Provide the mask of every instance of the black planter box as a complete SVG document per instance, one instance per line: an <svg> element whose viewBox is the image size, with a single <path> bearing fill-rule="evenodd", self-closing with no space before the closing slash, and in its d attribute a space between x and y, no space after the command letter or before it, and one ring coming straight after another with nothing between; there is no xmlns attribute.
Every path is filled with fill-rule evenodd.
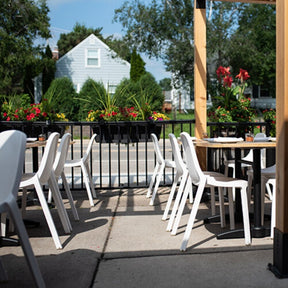
<svg viewBox="0 0 288 288"><path fill-rule="evenodd" d="M131 122L127 121L111 122L106 122L96 122L92 127L93 133L97 133L96 142L109 143L122 143L127 144L125 143L148 142L152 142L150 134L154 132L159 140L161 132L162 127L161 123L157 123L150 121L143 121Z"/></svg>

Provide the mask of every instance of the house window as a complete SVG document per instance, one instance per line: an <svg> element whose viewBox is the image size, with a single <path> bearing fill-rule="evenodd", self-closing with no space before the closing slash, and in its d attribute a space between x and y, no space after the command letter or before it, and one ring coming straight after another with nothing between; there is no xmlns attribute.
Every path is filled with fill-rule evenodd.
<svg viewBox="0 0 288 288"><path fill-rule="evenodd" d="M95 67L100 67L100 56L99 58L100 52L99 54L100 50L98 49L87 49L86 58L86 66Z"/></svg>

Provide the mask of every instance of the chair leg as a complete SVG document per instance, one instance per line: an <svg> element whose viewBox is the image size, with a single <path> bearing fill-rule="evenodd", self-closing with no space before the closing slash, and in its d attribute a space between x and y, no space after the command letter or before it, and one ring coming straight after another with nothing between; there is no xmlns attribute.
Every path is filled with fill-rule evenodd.
<svg viewBox="0 0 288 288"><path fill-rule="evenodd" d="M150 198L152 193L152 189L155 182L156 176L160 166L158 163L159 162L157 162L154 169L150 182L148 190L146 196L146 198Z"/></svg>
<svg viewBox="0 0 288 288"><path fill-rule="evenodd" d="M164 164L160 166L159 172L156 178L156 183L154 187L151 199L149 203L150 206L154 205L154 202L158 188L164 171L165 166Z"/></svg>
<svg viewBox="0 0 288 288"><path fill-rule="evenodd" d="M271 229L270 236L273 240L274 236L274 228L276 224L275 222L277 221L275 221L276 215L276 186L275 179L273 183L274 184L270 183L273 185L272 196L272 202L271 206L272 204L271 211ZM269 186L269 183L268 184Z"/></svg>
<svg viewBox="0 0 288 288"><path fill-rule="evenodd" d="M81 167L83 175L84 180L87 193L89 199L90 205L92 208L94 205L94 203L91 190L90 187L91 187L89 181L89 175L88 177L89 170L88 172L84 163L81 163Z"/></svg>
<svg viewBox="0 0 288 288"><path fill-rule="evenodd" d="M55 225L45 198L44 194L42 190L41 184L38 182L39 183L35 183L35 187L38 197L40 203L47 222L49 228L56 247L58 249L62 249L62 245L61 245L60 241Z"/></svg>
<svg viewBox="0 0 288 288"><path fill-rule="evenodd" d="M216 215L216 211L215 200L215 189L214 187L210 187L211 199L211 212L212 216Z"/></svg>
<svg viewBox="0 0 288 288"><path fill-rule="evenodd" d="M247 196L247 187L243 188L241 188L241 201L242 207L243 221L244 227L245 243L246 245L250 245L251 243L250 222L249 217L248 203Z"/></svg>
<svg viewBox="0 0 288 288"><path fill-rule="evenodd" d="M29 241L28 235L21 216L17 203L14 200L9 203L10 212L10 215L13 220L15 226L18 233L19 238L21 242L23 251L27 262L37 287L45 287L45 284L40 271L37 261L35 257Z"/></svg>
<svg viewBox="0 0 288 288"><path fill-rule="evenodd" d="M68 185L66 177L64 171L61 174L62 181L64 186L64 188L66 192L67 197L68 197L71 208L73 215L74 219L77 221L79 221L79 216L77 210L75 206L74 201L69 185Z"/></svg>
<svg viewBox="0 0 288 288"><path fill-rule="evenodd" d="M176 209L177 213L173 226L171 233L171 235L175 235L177 234L177 230L179 226L180 221L183 214L183 213L186 203L190 189L190 188L192 185L190 178L190 176L187 180L187 184L186 184L185 188L178 211Z"/></svg>
<svg viewBox="0 0 288 288"><path fill-rule="evenodd" d="M180 249L180 251L185 251L187 247L188 242L191 234L194 223L198 210L199 206L203 193L205 186L205 182L199 184L194 202L189 218L188 222L184 235Z"/></svg>
<svg viewBox="0 0 288 288"><path fill-rule="evenodd" d="M232 188L228 188L228 193L229 209L230 226L230 230L234 230L235 228L235 223L234 210L234 206L233 195Z"/></svg>
<svg viewBox="0 0 288 288"><path fill-rule="evenodd" d="M224 228L226 225L225 212L224 199L223 190L225 190L221 187L218 187L219 204L220 208L220 214L221 228ZM212 187L210 188L214 190L214 187ZM229 194L229 191L228 192Z"/></svg>
<svg viewBox="0 0 288 288"><path fill-rule="evenodd" d="M172 186L168 199L164 212L162 218L162 220L166 220L167 219L171 204L175 193L178 182L180 177L182 176L183 179L183 175L179 175L177 172L176 175L174 179L174 181L172 185ZM182 183L182 178L181 181L180 183Z"/></svg>
<svg viewBox="0 0 288 288"><path fill-rule="evenodd" d="M70 234L72 230L72 227L66 210L64 206L63 200L60 192L58 184L55 177L54 173L51 173L50 179L48 181L49 186L51 189L52 195L54 199L56 207L57 207L58 214L60 218L62 225L64 229L65 233Z"/></svg>
<svg viewBox="0 0 288 288"><path fill-rule="evenodd" d="M90 186L92 192L92 196L95 198L97 198L96 192L95 189L94 184L90 171L89 164L87 163L83 164L85 165L87 171L87 175L89 180Z"/></svg>
<svg viewBox="0 0 288 288"><path fill-rule="evenodd" d="M185 196L185 192L187 188L186 188L189 183L192 185L190 179L189 174L187 174L185 178L182 175L181 187L179 187L176 198L174 202L173 208L167 225L166 231L171 231L173 226L173 225L179 205L182 196L182 200ZM190 190L187 190L187 194L188 192ZM184 194L183 195L183 190L184 190ZM185 191L184 189L185 188Z"/></svg>

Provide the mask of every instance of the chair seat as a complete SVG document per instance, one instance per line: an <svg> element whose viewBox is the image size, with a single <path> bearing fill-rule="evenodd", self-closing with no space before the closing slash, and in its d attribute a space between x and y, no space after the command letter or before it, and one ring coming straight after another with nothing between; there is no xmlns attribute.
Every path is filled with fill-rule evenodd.
<svg viewBox="0 0 288 288"><path fill-rule="evenodd" d="M165 166L171 168L176 168L176 164L175 161L165 159Z"/></svg>
<svg viewBox="0 0 288 288"><path fill-rule="evenodd" d="M72 160L66 160L65 163L65 167L69 167L67 168L72 167L79 166L80 168L81 164L81 161L82 163L81 159L74 159Z"/></svg>

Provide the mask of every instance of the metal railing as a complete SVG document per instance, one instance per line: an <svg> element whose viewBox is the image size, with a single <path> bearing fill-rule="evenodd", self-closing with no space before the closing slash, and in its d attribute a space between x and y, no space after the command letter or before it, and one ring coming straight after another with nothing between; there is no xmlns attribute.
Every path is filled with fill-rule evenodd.
<svg viewBox="0 0 288 288"><path fill-rule="evenodd" d="M46 134L47 138L50 132L56 130L61 133L67 132L71 133L72 137L75 141L68 154L69 159L75 159L83 156L87 146L88 142L94 131L98 134L97 142L93 146L90 159L91 172L96 189L117 188L141 188L148 187L150 179L155 166L155 156L153 146L150 137L150 132L158 133L161 149L164 157L168 159L172 159L172 153L168 137L168 133L174 133L178 138L182 131L186 131L192 136L194 136L195 120L177 120L161 121L156 123L139 121L131 122L109 122L109 124L86 122L20 122L15 121L11 122L0 121L0 130L15 129L21 130L27 133L28 137L36 137L40 134ZM258 123L207 123L210 137L214 136L226 127L229 133L233 130L236 136L243 132L244 127L248 127L251 132L255 130L264 132L269 135L270 124L265 122ZM67 177L70 182L73 189L84 189L83 177L79 168L72 168L65 172ZM170 185L173 181L175 171L166 170L161 185ZM39 148L39 160L44 150ZM108 139L104 138L107 133Z"/></svg>

